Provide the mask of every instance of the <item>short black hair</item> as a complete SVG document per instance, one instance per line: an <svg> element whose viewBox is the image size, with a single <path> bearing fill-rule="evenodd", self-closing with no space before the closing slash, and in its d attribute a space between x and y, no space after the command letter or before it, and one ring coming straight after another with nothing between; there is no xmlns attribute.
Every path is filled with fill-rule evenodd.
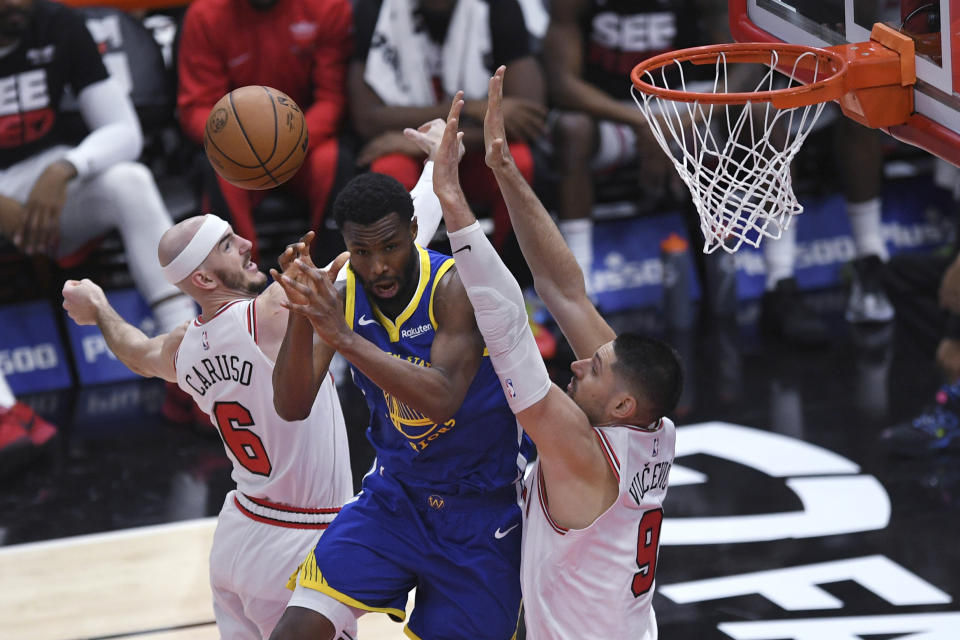
<svg viewBox="0 0 960 640"><path fill-rule="evenodd" d="M683 369L679 356L673 348L664 342L650 337L630 332L621 334L614 340L613 347L616 359L613 368L626 384L629 391L642 401L646 402L652 415L648 416L651 422L672 412L678 403L683 387L684 378Z"/></svg>
<svg viewBox="0 0 960 640"><path fill-rule="evenodd" d="M383 174L371 172L359 175L348 182L337 196L333 204L333 215L338 228L342 230L345 222L351 222L365 226L376 222L392 213L396 213L404 220L410 220L414 212L412 198L401 183L392 177Z"/></svg>

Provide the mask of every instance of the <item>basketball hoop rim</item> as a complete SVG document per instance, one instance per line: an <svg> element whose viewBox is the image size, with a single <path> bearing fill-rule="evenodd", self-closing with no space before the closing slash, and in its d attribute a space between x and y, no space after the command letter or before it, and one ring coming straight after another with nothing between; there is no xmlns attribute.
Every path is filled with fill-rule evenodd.
<svg viewBox="0 0 960 640"><path fill-rule="evenodd" d="M729 105L763 102L769 102L780 109L807 106L839 99L844 94L844 81L848 68L848 63L842 55L828 49L785 43L758 43L732 43L702 46L670 51L647 59L634 67L630 75L633 86L639 92L677 102ZM814 82L795 87L765 91L726 93L695 92L657 87L643 80L643 75L676 62L688 62L699 65L714 63L722 54L726 54L727 62L768 64L773 50L786 58L779 66L781 70L803 56L812 54L825 59L832 65L833 73Z"/></svg>

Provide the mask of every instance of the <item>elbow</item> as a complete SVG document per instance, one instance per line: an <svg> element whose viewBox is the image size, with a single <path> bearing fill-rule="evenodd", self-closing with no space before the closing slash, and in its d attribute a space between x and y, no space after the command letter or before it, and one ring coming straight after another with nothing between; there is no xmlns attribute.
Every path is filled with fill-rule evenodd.
<svg viewBox="0 0 960 640"><path fill-rule="evenodd" d="M426 417L436 424L441 425L446 423L452 419L462 403L462 399L458 403L448 402L432 407L425 413Z"/></svg>
<svg viewBox="0 0 960 640"><path fill-rule="evenodd" d="M548 306L550 301L569 300L578 300L587 297L585 283L582 273L577 276L573 276L561 286L556 281L547 281L534 277L534 289L538 297Z"/></svg>
<svg viewBox="0 0 960 640"><path fill-rule="evenodd" d="M278 416L285 421L289 422L302 421L307 419L310 415L312 406L291 406L292 403L286 402L274 397L274 408Z"/></svg>

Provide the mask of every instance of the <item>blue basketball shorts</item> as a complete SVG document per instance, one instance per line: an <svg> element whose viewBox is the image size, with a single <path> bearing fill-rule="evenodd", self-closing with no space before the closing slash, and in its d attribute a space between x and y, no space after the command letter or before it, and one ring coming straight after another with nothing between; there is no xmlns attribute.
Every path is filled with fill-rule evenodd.
<svg viewBox="0 0 960 640"><path fill-rule="evenodd" d="M454 496L411 490L375 473L365 479L363 491L342 509L297 571L297 583L326 594L346 604L362 610L386 613L398 621L404 621L409 590L416 588L414 607L405 631L409 637L427 640L481 638L509 640L515 638L521 602L519 575L522 526L516 488L512 486L493 493L469 496Z"/></svg>

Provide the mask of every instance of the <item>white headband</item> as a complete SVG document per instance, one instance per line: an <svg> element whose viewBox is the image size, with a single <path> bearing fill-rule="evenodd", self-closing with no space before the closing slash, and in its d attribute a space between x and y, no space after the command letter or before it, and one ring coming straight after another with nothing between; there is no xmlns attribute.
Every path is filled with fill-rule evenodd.
<svg viewBox="0 0 960 640"><path fill-rule="evenodd" d="M168 264L162 268L166 280L172 284L176 284L189 276L192 272L198 268L222 238L224 234L229 228L229 224L224 220L213 214L206 214L203 223L185 248Z"/></svg>

